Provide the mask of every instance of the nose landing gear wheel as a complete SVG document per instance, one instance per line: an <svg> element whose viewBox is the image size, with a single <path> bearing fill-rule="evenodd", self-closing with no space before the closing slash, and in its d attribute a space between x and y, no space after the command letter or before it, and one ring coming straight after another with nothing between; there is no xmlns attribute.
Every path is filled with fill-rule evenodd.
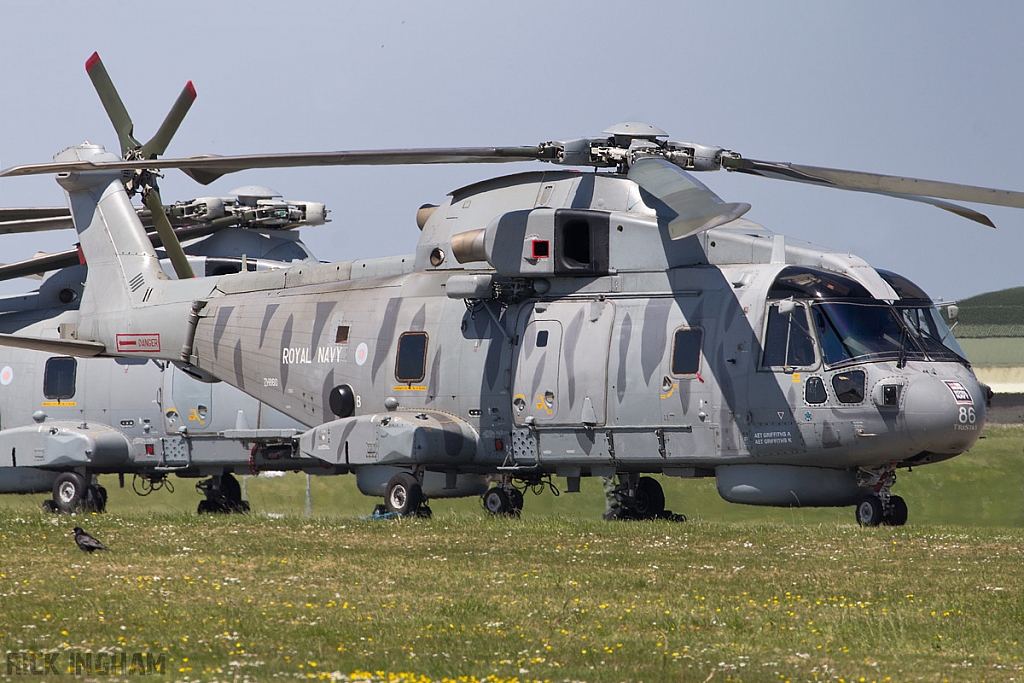
<svg viewBox="0 0 1024 683"><path fill-rule="evenodd" d="M906 524L908 517L908 508L906 502L901 496L894 495L889 498L889 508L884 515L882 523L889 526L902 526Z"/></svg>
<svg viewBox="0 0 1024 683"><path fill-rule="evenodd" d="M875 496L870 496L863 499L858 505L856 509L856 517L857 521L861 526L870 527L877 526L882 522L883 516L883 507L880 499Z"/></svg>

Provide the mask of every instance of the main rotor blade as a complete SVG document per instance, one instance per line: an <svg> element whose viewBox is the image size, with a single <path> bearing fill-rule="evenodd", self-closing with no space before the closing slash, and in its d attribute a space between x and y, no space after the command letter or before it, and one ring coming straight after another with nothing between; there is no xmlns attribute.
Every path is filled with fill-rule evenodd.
<svg viewBox="0 0 1024 683"><path fill-rule="evenodd" d="M668 219L668 230L670 238L676 240L700 231L723 225L741 216L752 207L746 203L726 203L703 184L670 162L654 157L638 159L628 171L627 177L671 210L674 215L664 217ZM652 207L661 214L657 207Z"/></svg>
<svg viewBox="0 0 1024 683"><path fill-rule="evenodd" d="M179 95L171 109L155 135L141 147L140 154L142 158L149 159L162 155L196 98L196 90L190 80Z"/></svg>
<svg viewBox="0 0 1024 683"><path fill-rule="evenodd" d="M102 343L69 339L41 338L13 334L0 334L0 346L38 350L54 354L69 355L81 357L94 357L105 353L105 347Z"/></svg>
<svg viewBox="0 0 1024 683"><path fill-rule="evenodd" d="M139 147L139 143L133 136L133 123L97 52L94 52L85 65L87 72L118 135L122 157L127 153Z"/></svg>
<svg viewBox="0 0 1024 683"><path fill-rule="evenodd" d="M784 180L794 181L852 190L906 197L907 195L986 204L1016 208L1024 208L1024 193L961 184L820 167L733 157L723 155L722 166L728 170Z"/></svg>
<svg viewBox="0 0 1024 683"><path fill-rule="evenodd" d="M209 184L223 175L247 169L323 166L366 165L401 165L467 163L499 163L538 160L542 154L540 146L522 147L484 147L372 150L228 156L203 156L145 161L144 165L137 161L116 161L106 162L78 161L23 165L9 168L0 172L0 177L9 177L56 173L82 172L102 170L135 170L141 166L152 169L178 168L200 183Z"/></svg>

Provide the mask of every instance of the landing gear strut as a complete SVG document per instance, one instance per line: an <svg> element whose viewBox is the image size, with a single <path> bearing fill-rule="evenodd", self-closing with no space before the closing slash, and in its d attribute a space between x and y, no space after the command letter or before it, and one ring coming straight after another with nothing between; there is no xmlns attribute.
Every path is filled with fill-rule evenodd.
<svg viewBox="0 0 1024 683"><path fill-rule="evenodd" d="M205 495L205 500L200 501L197 510L198 514L213 513L244 513L250 510L250 504L241 498L241 487L233 474L227 472L221 475L214 475L209 479L201 481L196 484L196 489Z"/></svg>

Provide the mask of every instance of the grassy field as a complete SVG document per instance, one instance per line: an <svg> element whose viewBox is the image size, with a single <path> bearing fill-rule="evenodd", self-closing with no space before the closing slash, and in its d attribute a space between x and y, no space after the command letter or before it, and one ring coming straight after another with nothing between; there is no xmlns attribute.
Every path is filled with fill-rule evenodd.
<svg viewBox="0 0 1024 683"><path fill-rule="evenodd" d="M243 681L306 679L361 681L489 680L494 681L1024 681L1024 533L1022 521L1022 429L990 428L975 451L952 461L902 474L897 489L911 504L911 522L904 528L859 529L850 510L777 510L731 506L717 500L710 482L665 481L670 507L689 515L690 522L602 523L603 498L595 481L580 494L529 496L522 520L491 519L474 500L434 503L434 519L376 521L359 519L375 502L356 493L350 477L312 480L313 517L305 518L305 476L246 481L254 515L200 518L192 512L199 499L188 480L178 480L176 493L140 498L112 487L108 514L55 517L37 512L42 496L7 497L0 508L0 645L7 654L8 680L133 680L132 656L160 662L164 680ZM75 547L69 530L79 524L108 544L112 552L86 555ZM93 668L67 671L76 657L92 656ZM41 665L49 653L54 669Z"/></svg>

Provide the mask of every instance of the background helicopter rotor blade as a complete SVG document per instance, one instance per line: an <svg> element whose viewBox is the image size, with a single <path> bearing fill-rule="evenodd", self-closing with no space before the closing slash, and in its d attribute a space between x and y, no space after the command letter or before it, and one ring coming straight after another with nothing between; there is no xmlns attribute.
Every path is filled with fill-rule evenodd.
<svg viewBox="0 0 1024 683"><path fill-rule="evenodd" d="M151 159L163 154L167 146L196 98L196 91L193 85L192 81L188 81L155 135L141 147L139 154L144 159Z"/></svg>
<svg viewBox="0 0 1024 683"><path fill-rule="evenodd" d="M117 133L123 157L141 145L133 136L133 122L97 52L92 55L86 62L86 70Z"/></svg>
<svg viewBox="0 0 1024 683"><path fill-rule="evenodd" d="M662 216L663 212L658 203L670 209L668 228L670 238L676 240L700 231L723 225L742 216L752 207L746 203L726 203L707 187L672 163L656 157L638 159L629 169L627 177L637 183L642 190L656 198L657 202L647 201Z"/></svg>
<svg viewBox="0 0 1024 683"><path fill-rule="evenodd" d="M8 208L0 206L0 234L9 234L74 228L69 209L65 207L40 207L22 208L14 207Z"/></svg>

